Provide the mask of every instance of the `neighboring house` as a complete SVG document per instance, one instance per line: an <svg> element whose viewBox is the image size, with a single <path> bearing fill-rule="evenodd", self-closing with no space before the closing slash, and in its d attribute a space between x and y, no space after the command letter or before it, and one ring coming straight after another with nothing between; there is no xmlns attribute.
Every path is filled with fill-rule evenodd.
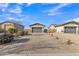
<svg viewBox="0 0 79 59"><path fill-rule="evenodd" d="M64 26L64 32L67 33L79 33L79 22L71 21L72 22L65 23Z"/></svg>
<svg viewBox="0 0 79 59"><path fill-rule="evenodd" d="M51 24L48 28L48 33L52 33L56 32L56 26L55 28L56 24Z"/></svg>
<svg viewBox="0 0 79 59"><path fill-rule="evenodd" d="M24 30L24 26L20 24L14 22L8 21L4 21L6 22L2 22L0 25L0 28L6 30L10 29L11 28L15 29L16 31L20 30Z"/></svg>
<svg viewBox="0 0 79 59"><path fill-rule="evenodd" d="M63 33L64 31L64 25L63 24L55 26L56 27L56 31L59 33Z"/></svg>
<svg viewBox="0 0 79 59"><path fill-rule="evenodd" d="M72 21L59 25L52 25L48 28L55 29L56 29L56 32L63 33L79 33L79 22L73 21Z"/></svg>
<svg viewBox="0 0 79 59"><path fill-rule="evenodd" d="M58 26L55 24L51 24L48 28L48 29L52 29L50 30L55 29L55 26Z"/></svg>
<svg viewBox="0 0 79 59"><path fill-rule="evenodd" d="M30 25L30 33L43 33L44 31L44 29L45 25L39 23L35 23L35 24Z"/></svg>

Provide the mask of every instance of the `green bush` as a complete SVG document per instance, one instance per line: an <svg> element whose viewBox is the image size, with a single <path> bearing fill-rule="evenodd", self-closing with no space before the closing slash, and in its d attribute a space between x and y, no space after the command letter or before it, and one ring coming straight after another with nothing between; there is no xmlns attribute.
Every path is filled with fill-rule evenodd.
<svg viewBox="0 0 79 59"><path fill-rule="evenodd" d="M17 35L19 36L23 36L24 34L24 30L18 30Z"/></svg>
<svg viewBox="0 0 79 59"><path fill-rule="evenodd" d="M12 33L16 33L16 30L14 28L10 28L9 27L8 32L14 34Z"/></svg>

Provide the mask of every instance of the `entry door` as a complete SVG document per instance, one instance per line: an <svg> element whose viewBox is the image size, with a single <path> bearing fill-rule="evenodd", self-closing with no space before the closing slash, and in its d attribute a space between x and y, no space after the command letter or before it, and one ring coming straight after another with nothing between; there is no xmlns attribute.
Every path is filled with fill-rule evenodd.
<svg viewBox="0 0 79 59"><path fill-rule="evenodd" d="M36 28L32 28L32 32L35 33L41 33L42 31L42 27L34 27Z"/></svg>
<svg viewBox="0 0 79 59"><path fill-rule="evenodd" d="M65 31L63 32L68 33L76 33L76 27L65 27L64 29Z"/></svg>

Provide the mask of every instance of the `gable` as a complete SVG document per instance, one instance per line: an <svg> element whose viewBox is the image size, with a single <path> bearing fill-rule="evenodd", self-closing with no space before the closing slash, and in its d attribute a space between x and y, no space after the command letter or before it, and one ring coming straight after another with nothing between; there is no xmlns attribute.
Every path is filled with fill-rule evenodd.
<svg viewBox="0 0 79 59"><path fill-rule="evenodd" d="M2 23L1 25L13 26L15 25L12 23Z"/></svg>
<svg viewBox="0 0 79 59"><path fill-rule="evenodd" d="M29 26L33 27L44 27L45 25L38 23L36 23Z"/></svg>
<svg viewBox="0 0 79 59"><path fill-rule="evenodd" d="M77 26L79 24L75 23L68 23L63 26Z"/></svg>
<svg viewBox="0 0 79 59"><path fill-rule="evenodd" d="M30 27L44 27L41 25L37 24L32 26Z"/></svg>

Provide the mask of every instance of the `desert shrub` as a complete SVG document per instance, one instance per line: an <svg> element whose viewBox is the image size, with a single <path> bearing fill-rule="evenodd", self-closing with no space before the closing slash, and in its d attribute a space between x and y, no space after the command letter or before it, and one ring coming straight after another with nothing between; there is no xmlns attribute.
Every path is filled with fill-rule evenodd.
<svg viewBox="0 0 79 59"><path fill-rule="evenodd" d="M55 33L56 31L56 29L53 29L52 32Z"/></svg>
<svg viewBox="0 0 79 59"><path fill-rule="evenodd" d="M50 29L49 28L48 33L55 33L56 31L56 29Z"/></svg>
<svg viewBox="0 0 79 59"><path fill-rule="evenodd" d="M20 30L22 29L18 30L17 35L18 36L23 36L24 34L24 30Z"/></svg>
<svg viewBox="0 0 79 59"><path fill-rule="evenodd" d="M70 40L67 40L67 45L73 44L74 43Z"/></svg>
<svg viewBox="0 0 79 59"><path fill-rule="evenodd" d="M14 36L11 34L4 34L0 35L0 44L2 44L10 42L14 39Z"/></svg>
<svg viewBox="0 0 79 59"><path fill-rule="evenodd" d="M14 34L12 33L16 33L16 30L14 28L10 28L9 27L8 32Z"/></svg>
<svg viewBox="0 0 79 59"><path fill-rule="evenodd" d="M57 35L56 39L58 40L59 38Z"/></svg>

